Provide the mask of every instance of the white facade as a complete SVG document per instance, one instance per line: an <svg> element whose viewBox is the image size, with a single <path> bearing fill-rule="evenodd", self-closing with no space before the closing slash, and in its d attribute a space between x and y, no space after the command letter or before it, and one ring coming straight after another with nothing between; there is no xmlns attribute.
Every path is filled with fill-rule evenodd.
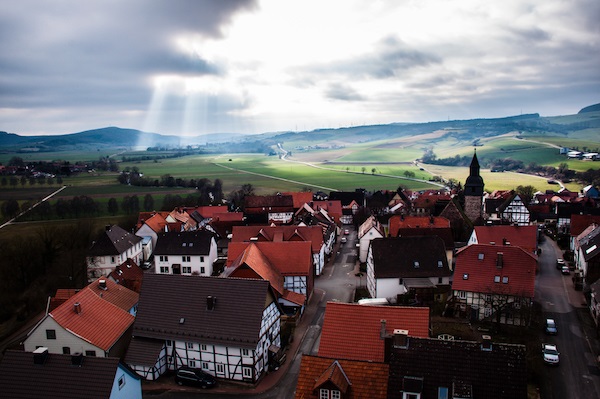
<svg viewBox="0 0 600 399"><path fill-rule="evenodd" d="M325 253L326 245L324 244L320 249L319 253L315 254L313 254L313 263L315 271L315 275L321 275L323 269L325 264Z"/></svg>
<svg viewBox="0 0 600 399"><path fill-rule="evenodd" d="M94 256L86 258L87 262L88 280L90 282L102 276L106 276L112 272L118 264L119 266L128 259L132 259L135 263L139 265L143 262L142 241L141 241L128 248L120 254L116 255Z"/></svg>
<svg viewBox="0 0 600 399"><path fill-rule="evenodd" d="M501 213L501 219L510 222L511 224L515 223L522 226L530 224L530 214L527 208L518 194L512 200Z"/></svg>
<svg viewBox="0 0 600 399"><path fill-rule="evenodd" d="M166 340L154 367L135 366L131 364L130 367L147 380L152 380L157 378L168 370L175 370L183 366L198 368L218 378L246 382L255 382L267 371L269 363L269 346L274 345L281 348L280 331L280 312L274 301L263 310L259 340L255 348L243 348L234 345L230 346L218 345L200 341Z"/></svg>
<svg viewBox="0 0 600 399"><path fill-rule="evenodd" d="M217 258L217 245L215 240L211 237L210 249L208 254L204 255L167 255L155 253L154 260L155 273L160 274L173 274L190 275L211 276L213 272L213 265Z"/></svg>
<svg viewBox="0 0 600 399"><path fill-rule="evenodd" d="M379 230L374 227L369 228L359 239L360 250L359 255L359 259L361 263L366 262L370 243L373 239L378 238L383 238L383 236Z"/></svg>
<svg viewBox="0 0 600 399"><path fill-rule="evenodd" d="M68 354L81 353L87 356L91 356L104 357L109 355L104 350L92 344L75 334L65 329L54 320L51 315L47 315L28 335L24 343L24 349L28 352L32 352L39 347L47 347L49 353L60 354Z"/></svg>
<svg viewBox="0 0 600 399"><path fill-rule="evenodd" d="M284 276L284 289L295 292L300 294L307 295L307 276Z"/></svg>
<svg viewBox="0 0 600 399"><path fill-rule="evenodd" d="M269 212L268 215L268 221L271 222L271 221L278 222L286 224L291 222L293 218L294 214L293 210L292 212Z"/></svg>

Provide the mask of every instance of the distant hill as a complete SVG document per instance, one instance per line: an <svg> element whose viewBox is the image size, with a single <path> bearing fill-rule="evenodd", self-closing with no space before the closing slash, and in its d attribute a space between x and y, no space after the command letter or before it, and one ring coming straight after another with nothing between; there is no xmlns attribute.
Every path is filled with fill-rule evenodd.
<svg viewBox="0 0 600 399"><path fill-rule="evenodd" d="M600 103L592 105L583 108L577 113L580 114L590 112L595 112L600 111Z"/></svg>

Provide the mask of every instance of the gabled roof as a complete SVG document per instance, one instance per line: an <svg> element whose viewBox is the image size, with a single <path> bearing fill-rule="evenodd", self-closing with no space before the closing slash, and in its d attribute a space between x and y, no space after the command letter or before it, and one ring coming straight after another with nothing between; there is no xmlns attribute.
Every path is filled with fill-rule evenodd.
<svg viewBox="0 0 600 399"><path fill-rule="evenodd" d="M126 311L128 311L138 303L139 299L139 294L107 278L102 277L92 282L82 290L89 289L104 300Z"/></svg>
<svg viewBox="0 0 600 399"><path fill-rule="evenodd" d="M594 223L600 225L600 216L596 215L571 214L570 233L571 236L575 237L582 233L588 226Z"/></svg>
<svg viewBox="0 0 600 399"><path fill-rule="evenodd" d="M388 398L402 398L402 387L412 376L421 379L422 385L421 398L438 398L438 388L443 387L448 389L448 398L465 396L456 395L461 388L467 387L472 390L472 398L498 399L502 398L527 399L527 352L525 346L492 342L486 351L480 342L454 340L449 341L427 338L409 337L406 346L398 347L391 346Z"/></svg>
<svg viewBox="0 0 600 399"><path fill-rule="evenodd" d="M432 236L439 237L443 241L445 249L448 251L452 251L454 247L454 240L451 227L442 227L438 228L432 227L423 227L421 228L402 228L398 229L397 233L397 237L423 237Z"/></svg>
<svg viewBox="0 0 600 399"><path fill-rule="evenodd" d="M353 304L327 302L318 354L324 357L380 362L384 361L384 340L380 338L382 325L381 320L386 320L386 332L391 333L396 329L408 330L410 336L429 337L429 307L377 306L368 306Z"/></svg>
<svg viewBox="0 0 600 399"><path fill-rule="evenodd" d="M95 346L107 351L115 344L133 323L134 317L127 311L111 303L92 290L86 287L49 313L48 317L53 318L60 326ZM79 311L76 311L75 306L77 302Z"/></svg>
<svg viewBox="0 0 600 399"><path fill-rule="evenodd" d="M358 233L358 237L359 239L363 237L366 233L372 229L374 229L379 232L382 237L385 236L385 232L384 232L383 228L379 222L375 217L376 216L371 215L359 226Z"/></svg>
<svg viewBox="0 0 600 399"><path fill-rule="evenodd" d="M583 253L584 259L588 261L600 254L600 225L592 224L577 237L578 243Z"/></svg>
<svg viewBox="0 0 600 399"><path fill-rule="evenodd" d="M138 231L144 223L146 225L156 233L164 232L165 228L168 224L163 214L156 212L158 213L150 214L148 218L144 219L142 217L142 213L140 213L140 222L137 227Z"/></svg>
<svg viewBox="0 0 600 399"><path fill-rule="evenodd" d="M411 237L385 238L377 238L371 241L371 250L373 257L374 275L375 279L386 278L392 278L442 277L451 275L447 260L446 250L442 239L436 236L415 236Z"/></svg>
<svg viewBox="0 0 600 399"><path fill-rule="evenodd" d="M278 270L254 243L247 244L243 243L230 243L230 249L229 254L232 254L231 249L232 245L239 248L234 248L233 252L238 254L238 249L244 247L243 251L235 258L231 264L227 266L221 276L224 277L232 277L247 278L253 276L245 269L250 269L260 278L269 281L274 290L282 296L284 290L283 286L284 278Z"/></svg>
<svg viewBox="0 0 600 399"><path fill-rule="evenodd" d="M533 225L522 226L504 225L493 225L491 226L475 226L474 230L479 244L489 244L494 243L499 246L507 242L512 246L518 246L533 254L537 247L537 226Z"/></svg>
<svg viewBox="0 0 600 399"><path fill-rule="evenodd" d="M185 231L160 233L158 236L156 247L154 251L155 255L208 255L210 252L212 242L215 238L214 234L206 230L196 230L194 231Z"/></svg>
<svg viewBox="0 0 600 399"><path fill-rule="evenodd" d="M347 395L341 396L346 399L385 399L387 395L387 385L389 369L388 364L351 360L338 360L331 358L317 356L303 355L300 367L295 398L300 399L319 398L318 387L330 382Z"/></svg>
<svg viewBox="0 0 600 399"><path fill-rule="evenodd" d="M389 220L389 236L396 237L400 228L450 228L450 221L444 217L426 216L416 216L394 215Z"/></svg>
<svg viewBox="0 0 600 399"><path fill-rule="evenodd" d="M293 200L293 206L296 210L297 209L301 207L306 203L308 203L312 202L313 198L313 193L309 191L307 192L283 192L282 195L287 195L292 196Z"/></svg>
<svg viewBox="0 0 600 399"><path fill-rule="evenodd" d="M219 205L221 206L200 206L196 208L195 207L195 211L199 213L203 218L211 218L216 214L224 214L229 213L228 211L228 207L223 205ZM194 211L192 211L188 213L192 213Z"/></svg>
<svg viewBox="0 0 600 399"><path fill-rule="evenodd" d="M49 398L76 399L76 398L105 399L110 397L119 366L119 359L112 357L84 357L81 366L72 366L71 355L53 354L47 354L43 364L34 364L34 353L12 350L7 350L0 364L0 385L3 397L28 399ZM128 373L132 378L140 379L132 373Z"/></svg>
<svg viewBox="0 0 600 399"><path fill-rule="evenodd" d="M294 203L292 195L281 195L259 196L253 195L255 196L246 196L244 199L245 210L248 211L248 208L260 208L265 208L264 211L269 211L269 207L282 208L288 208L292 211ZM262 211L261 209L258 211Z"/></svg>
<svg viewBox="0 0 600 399"><path fill-rule="evenodd" d="M127 259L125 262L120 265L116 266L114 270L108 275L108 278L118 284L126 287L138 293L144 273L142 269L131 259Z"/></svg>
<svg viewBox="0 0 600 399"><path fill-rule="evenodd" d="M362 190L358 190L354 191L332 191L329 196L329 200L336 201L340 201L342 208L348 206L354 202L360 205L364 203L365 197L365 192Z"/></svg>
<svg viewBox="0 0 600 399"><path fill-rule="evenodd" d="M144 277L136 319L133 328L133 336L166 340L176 339L254 349L259 341L263 311L273 299L270 292L269 283L263 280L158 274L149 273ZM207 305L214 300L214 307L211 311ZM130 364L136 364L135 359L130 359Z"/></svg>
<svg viewBox="0 0 600 399"><path fill-rule="evenodd" d="M256 247L269 262L281 275L286 276L296 275L301 276L309 276L312 272L313 267L312 262L311 243L304 241L272 242L268 241L254 241L252 242L231 242L228 249L227 267L232 266L242 252L251 245Z"/></svg>
<svg viewBox="0 0 600 399"><path fill-rule="evenodd" d="M108 227L98 240L94 243L89 251L89 256L97 256L118 255L127 251L127 249L134 247L137 244L143 239L128 232L116 225L111 226L113 227Z"/></svg>
<svg viewBox="0 0 600 399"><path fill-rule="evenodd" d="M62 304L71 297L80 291L79 289L68 288L70 289L57 289L55 295L49 298L49 305L47 311L50 312L55 309Z"/></svg>
<svg viewBox="0 0 600 399"><path fill-rule="evenodd" d="M454 290L515 296L533 298L534 294L537 257L517 246L506 246L482 244L475 244L463 248L457 252L454 278L452 288ZM502 254L501 267L498 267L498 254Z"/></svg>
<svg viewBox="0 0 600 399"><path fill-rule="evenodd" d="M319 226L276 225L269 226L233 226L231 242L251 242L254 238L258 238L258 241L270 241L274 242L289 241L306 241L311 243L311 248L313 253L319 253L323 244L323 229Z"/></svg>

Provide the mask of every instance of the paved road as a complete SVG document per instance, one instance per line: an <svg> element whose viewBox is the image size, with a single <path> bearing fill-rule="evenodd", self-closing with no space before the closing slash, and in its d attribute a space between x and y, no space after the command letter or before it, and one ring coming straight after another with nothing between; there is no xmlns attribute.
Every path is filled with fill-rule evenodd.
<svg viewBox="0 0 600 399"><path fill-rule="evenodd" d="M355 247L356 241L356 233L351 226L344 226L351 232L347 237L347 242L341 245L333 263L329 266L325 267L321 276L315 279L315 286L313 297L318 303L316 311L300 345L297 356L289 360L291 364L286 374L275 387L264 393L243 395L244 399L271 399L294 398L302 354L317 355L326 304L328 301L347 302L352 302L354 291L357 285L366 283L365 277L361 279L355 275L354 269L359 250ZM190 392L177 392L173 391L161 393L157 392L144 392L144 398L172 399L204 398L225 399L240 396L239 393L234 394L218 393L191 388Z"/></svg>
<svg viewBox="0 0 600 399"><path fill-rule="evenodd" d="M541 245L542 251L539 260L539 272L536 281L536 299L541 305L545 317L554 318L558 327L558 334L554 336L544 336L542 341L557 344L560 354L560 364L556 367L547 366L543 370L543 378L540 389L542 399L564 398L579 399L600 398L600 374L596 360L597 346L596 336L590 336L589 330L586 326L586 320L591 320L586 313L583 294L579 291L575 291L570 276L563 276L556 267L556 259L563 256L555 242L544 236L544 241Z"/></svg>

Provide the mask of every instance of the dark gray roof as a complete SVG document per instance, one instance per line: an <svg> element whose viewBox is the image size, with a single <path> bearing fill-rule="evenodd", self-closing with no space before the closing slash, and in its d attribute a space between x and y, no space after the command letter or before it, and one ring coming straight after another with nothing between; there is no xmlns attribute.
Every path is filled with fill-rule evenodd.
<svg viewBox="0 0 600 399"><path fill-rule="evenodd" d="M151 339L140 337L133 337L129 345L125 359L126 364L132 364L150 367L154 366L159 358L160 353L165 344L164 340Z"/></svg>
<svg viewBox="0 0 600 399"><path fill-rule="evenodd" d="M94 242L89 252L89 256L96 256L117 255L123 253L128 249L134 246L142 240L142 238L128 232L117 225L113 225L102 234L98 241Z"/></svg>
<svg viewBox="0 0 600 399"><path fill-rule="evenodd" d="M439 277L450 276L451 272L448 266L444 243L442 239L436 236L417 236L413 237L383 238L378 238L371 241L371 250L373 255L373 259L375 278L400 278ZM438 262L442 262L439 268ZM414 264L418 261L418 265Z"/></svg>
<svg viewBox="0 0 600 399"><path fill-rule="evenodd" d="M179 339L212 344L218 344L248 348L255 348L259 338L263 311L270 296L269 282L264 280L155 274L149 273L144 276L136 318L133 329L133 336L169 340ZM206 309L209 295L217 300L213 310Z"/></svg>
<svg viewBox="0 0 600 399"><path fill-rule="evenodd" d="M158 235L156 247L154 251L154 255L208 255L210 252L211 243L215 236L212 232L205 230L195 230L197 231L179 232L163 232Z"/></svg>
<svg viewBox="0 0 600 399"><path fill-rule="evenodd" d="M390 375L388 387L388 398L402 398L401 391L404 377L415 377L423 380L422 398L438 398L438 387L448 387L448 397L452 397L453 389L458 390L468 388L472 389L473 398L484 398L489 399L502 398L527 399L526 349L525 345L518 345L499 343L491 343L491 350L484 350L480 342L466 341L445 341L428 338L408 337L408 345L402 348L391 345L390 363Z"/></svg>
<svg viewBox="0 0 600 399"><path fill-rule="evenodd" d="M34 354L30 352L7 350L0 364L0 389L2 397L11 398L35 399L44 398L61 398L66 399L75 398L104 399L110 397L111 392L116 375L119 359L111 357L84 357L81 366L72 366L71 355L53 354L48 354L43 364L34 364Z"/></svg>

